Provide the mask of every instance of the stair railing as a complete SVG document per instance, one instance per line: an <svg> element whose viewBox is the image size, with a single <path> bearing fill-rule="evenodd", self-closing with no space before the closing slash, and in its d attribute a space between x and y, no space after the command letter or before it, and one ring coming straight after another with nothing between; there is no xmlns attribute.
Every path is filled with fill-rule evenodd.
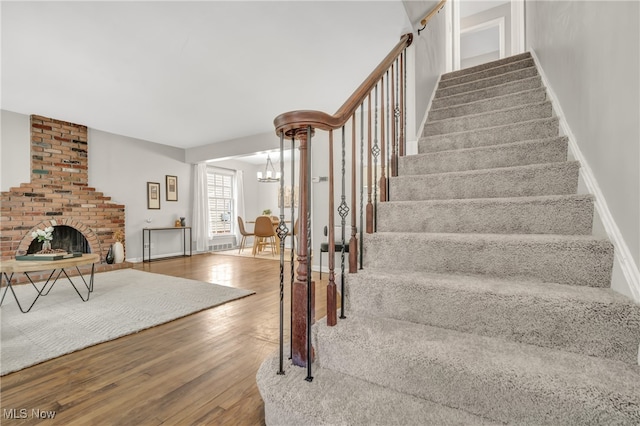
<svg viewBox="0 0 640 426"><path fill-rule="evenodd" d="M299 152L299 209L298 228L290 233L284 218L284 202L280 202L280 221L277 231L280 242L280 368L277 374L284 374L283 364L284 278L284 250L286 236L294 235L292 247L290 350L293 364L307 368L307 381L313 380L311 366L313 359L310 330L315 318L315 285L311 276L311 161L310 150L313 136L317 130L328 131L329 185L329 208L328 239L329 274L327 289L327 325L337 325L338 308L335 269L336 240L335 229L335 214L340 217L341 233L339 242L341 247L340 296L340 318L345 318L345 256L348 250L348 273L355 273L362 268L364 231L369 235L377 230L377 204L388 199L388 176L398 176L398 157L405 154L406 104L406 48L412 43L413 35L407 33L334 115L319 111L292 111L279 115L274 121L276 132L280 138L281 165L280 200L284 200L284 183L283 156L285 139L290 139L292 151L297 143ZM338 129L341 135L340 178L340 200L336 209L334 161L334 133ZM350 176L348 176L346 156L347 146L346 128L351 126L351 149ZM297 248L297 267L293 273L293 247ZM347 218L350 214L350 239L346 241ZM366 206L364 201L365 167L367 195ZM292 208L290 224L296 227ZM357 202L359 172L360 207ZM350 203L347 202L347 184L350 190ZM357 140L361 143L358 157ZM292 181L295 175L292 162Z"/></svg>

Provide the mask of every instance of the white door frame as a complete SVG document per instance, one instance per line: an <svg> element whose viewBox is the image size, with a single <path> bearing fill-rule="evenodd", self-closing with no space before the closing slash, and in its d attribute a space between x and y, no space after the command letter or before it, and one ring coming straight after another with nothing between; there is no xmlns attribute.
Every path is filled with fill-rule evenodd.
<svg viewBox="0 0 640 426"><path fill-rule="evenodd" d="M460 69L460 36L461 32L460 27L460 0L451 0L445 4L445 11L448 24L446 41L446 50L447 54L446 63L447 72ZM504 27L501 28L501 58L503 55L513 55L525 52L525 13L524 0L511 0L511 52L504 52ZM465 31L477 30L475 26Z"/></svg>

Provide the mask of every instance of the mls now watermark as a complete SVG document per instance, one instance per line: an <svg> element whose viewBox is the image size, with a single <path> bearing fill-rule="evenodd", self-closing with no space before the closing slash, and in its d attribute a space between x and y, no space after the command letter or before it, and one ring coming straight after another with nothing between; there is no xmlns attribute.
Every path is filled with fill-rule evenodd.
<svg viewBox="0 0 640 426"><path fill-rule="evenodd" d="M3 409L3 419L28 419L32 418L43 419L53 419L56 415L56 411L52 410L28 409L23 408L21 409Z"/></svg>

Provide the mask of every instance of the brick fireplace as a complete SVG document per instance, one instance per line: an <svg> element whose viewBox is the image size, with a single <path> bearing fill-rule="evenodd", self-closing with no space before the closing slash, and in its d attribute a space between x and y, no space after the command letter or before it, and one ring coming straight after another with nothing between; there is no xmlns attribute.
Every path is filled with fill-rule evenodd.
<svg viewBox="0 0 640 426"><path fill-rule="evenodd" d="M115 242L114 231L121 230L124 236L125 206L114 202L109 197L88 185L88 137L87 126L31 115L31 182L25 183L0 194L1 223L0 228L0 256L3 261L26 253L33 240L32 231L52 226L64 226L74 228L86 239L85 251L100 254L101 264L96 266L96 271L101 271L131 267L130 262L108 265L104 260L111 245ZM56 248L55 231L53 247Z"/></svg>

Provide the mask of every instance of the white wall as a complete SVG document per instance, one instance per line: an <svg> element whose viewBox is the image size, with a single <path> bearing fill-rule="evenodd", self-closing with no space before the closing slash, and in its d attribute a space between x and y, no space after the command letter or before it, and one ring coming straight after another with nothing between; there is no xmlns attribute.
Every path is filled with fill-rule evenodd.
<svg viewBox="0 0 640 426"><path fill-rule="evenodd" d="M600 201L606 204L636 267L640 262L640 108L639 60L640 40L639 24L640 3L633 1L526 1L526 47L534 51L565 116L566 121L586 162L583 166L591 170L604 199ZM624 247L617 246L616 255L622 254Z"/></svg>
<svg viewBox="0 0 640 426"><path fill-rule="evenodd" d="M192 166L183 162L184 150L150 142L105 132L89 128L88 140L89 184L117 202L125 205L126 251L126 260L137 261L142 259L142 228L174 227L174 221L180 217L186 217L188 227L191 218L192 202ZM152 243L151 256L182 253L182 235L180 231L157 231L152 234ZM161 193L160 210L147 209L147 182L160 182ZM166 201L166 175L178 176L178 202Z"/></svg>
<svg viewBox="0 0 640 426"><path fill-rule="evenodd" d="M29 116L8 111L1 110L0 155L1 164L0 183L0 191L6 191L21 184L30 182L30 120Z"/></svg>
<svg viewBox="0 0 640 426"><path fill-rule="evenodd" d="M430 96L435 90L439 77L446 69L446 38L447 26L445 9L431 19L426 28L418 35L414 32L414 41L411 48L413 55L415 67L412 71L415 79L413 88L407 89L421 95L415 97L415 103L413 108L409 108L415 116L415 120L409 122L415 123L415 128L407 128L407 140L414 140L418 138L418 134L426 118L427 111L430 105ZM416 29L420 28L420 21L438 2L412 1L403 1L406 10L410 20Z"/></svg>

